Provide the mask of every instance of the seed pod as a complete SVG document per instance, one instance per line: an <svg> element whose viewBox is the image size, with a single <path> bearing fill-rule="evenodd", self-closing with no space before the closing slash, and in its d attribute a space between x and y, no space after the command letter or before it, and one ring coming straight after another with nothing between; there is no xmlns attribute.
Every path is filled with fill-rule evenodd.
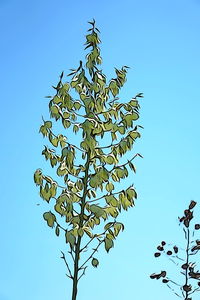
<svg viewBox="0 0 200 300"><path fill-rule="evenodd" d="M191 291L192 288L191 285L184 285L183 288L183 290L187 292Z"/></svg>
<svg viewBox="0 0 200 300"><path fill-rule="evenodd" d="M170 251L167 251L167 255L172 255L172 251L168 250Z"/></svg>
<svg viewBox="0 0 200 300"><path fill-rule="evenodd" d="M165 246L166 244L165 240L164 242L163 240L161 243L162 246Z"/></svg>
<svg viewBox="0 0 200 300"><path fill-rule="evenodd" d="M159 245L157 248L159 251L163 251L165 249L163 247Z"/></svg>
<svg viewBox="0 0 200 300"><path fill-rule="evenodd" d="M158 252L154 253L155 258L156 257L158 257L162 254Z"/></svg>
<svg viewBox="0 0 200 300"><path fill-rule="evenodd" d="M170 281L166 279L163 279L162 282L164 283L168 283Z"/></svg>
<svg viewBox="0 0 200 300"><path fill-rule="evenodd" d="M177 254L178 252L178 247L176 246L173 247L175 253Z"/></svg>
<svg viewBox="0 0 200 300"><path fill-rule="evenodd" d="M162 276L160 277L165 277L166 275L166 271L161 271L160 275Z"/></svg>
<svg viewBox="0 0 200 300"><path fill-rule="evenodd" d="M192 200L189 206L189 209L193 209L195 207L196 203L196 202Z"/></svg>
<svg viewBox="0 0 200 300"><path fill-rule="evenodd" d="M181 268L185 270L188 268L188 264L186 263L181 266Z"/></svg>
<svg viewBox="0 0 200 300"><path fill-rule="evenodd" d="M154 279L158 276L154 273L150 275L151 280L152 279Z"/></svg>
<svg viewBox="0 0 200 300"><path fill-rule="evenodd" d="M199 230L200 228L200 224L195 224L195 230Z"/></svg>

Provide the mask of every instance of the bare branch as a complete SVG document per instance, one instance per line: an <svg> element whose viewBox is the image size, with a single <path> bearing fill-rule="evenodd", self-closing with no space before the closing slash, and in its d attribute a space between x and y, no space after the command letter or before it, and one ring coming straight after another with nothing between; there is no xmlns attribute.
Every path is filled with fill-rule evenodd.
<svg viewBox="0 0 200 300"><path fill-rule="evenodd" d="M78 277L78 282L80 280L83 275L85 275L85 272L87 267L86 265L83 269L83 271L79 278Z"/></svg>
<svg viewBox="0 0 200 300"><path fill-rule="evenodd" d="M113 193L108 193L98 198L91 200L87 201L87 203L90 203L95 202L106 197L106 196L110 196L119 194L123 192L125 190L121 190L121 191Z"/></svg>
<svg viewBox="0 0 200 300"><path fill-rule="evenodd" d="M105 240L101 240L101 242L99 239L99 243L97 247L93 249L93 251L86 261L83 263L79 269L83 269L82 268L93 256L98 250L98 249L103 242Z"/></svg>
<svg viewBox="0 0 200 300"><path fill-rule="evenodd" d="M68 271L70 275L66 275L73 280L73 277L70 269L65 256L64 252L61 251L62 254L61 259L63 259L67 267Z"/></svg>
<svg viewBox="0 0 200 300"><path fill-rule="evenodd" d="M63 230L64 232L68 231L58 223L56 219L55 222L59 228Z"/></svg>

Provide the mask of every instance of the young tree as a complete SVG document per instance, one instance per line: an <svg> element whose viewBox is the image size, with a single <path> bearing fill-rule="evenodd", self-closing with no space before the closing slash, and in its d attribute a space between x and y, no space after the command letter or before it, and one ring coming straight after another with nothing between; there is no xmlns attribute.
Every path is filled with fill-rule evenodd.
<svg viewBox="0 0 200 300"><path fill-rule="evenodd" d="M115 70L116 76L107 83L106 77L98 67L102 62L99 46L100 42L98 31L93 20L86 36L86 49L91 49L86 56L86 62L85 67L81 60L78 69L72 69L68 76L72 77L69 82L63 82L64 76L62 71L58 84L54 87L55 93L54 97L48 96L50 100L49 105L50 117L56 121L61 121L62 133L56 135L51 121L42 119L44 124L40 127L40 131L54 147L61 151L57 153L46 145L42 153L50 163L52 168L56 168L58 180L52 178L43 174L41 169L35 170L34 181L40 188L40 196L50 204L54 204L51 211L45 212L43 216L49 227L55 227L55 233L58 237L62 231L69 249L69 258L62 251L62 257L66 265L68 277L73 280L72 300L76 300L78 280L84 275L89 260L95 268L99 263L96 254L99 248L103 243L107 253L114 245L114 241L124 226L121 222L117 221L117 217L122 210L127 210L134 205L137 195L133 185L121 188L119 183L129 175L129 168L135 172L133 161L139 154L134 154L126 160L120 161L127 152L132 150L135 140L141 136L133 122L139 118L139 106L138 99L143 94L139 94L126 103L119 103L117 97L126 80L127 66ZM73 132L78 136L72 140ZM63 183L59 183L62 178Z"/></svg>
<svg viewBox="0 0 200 300"><path fill-rule="evenodd" d="M171 280L171 277L168 277L166 271L162 271L158 274L154 273L149 277L152 279L162 279L162 282L168 286L179 298L186 300L192 300L192 295L196 292L200 291L200 273L197 265L192 258L195 255L197 255L200 249L200 240L195 240L194 238L196 231L200 229L200 224L192 224L193 216L193 209L197 203L195 201L191 201L189 207L184 211L184 215L179 219L180 224L182 224L185 238L185 245L184 249L175 245L169 245L170 249L166 249L166 242L162 241L160 245L158 245L157 249L158 251L153 255L156 257L160 257L161 255L165 255L178 267L183 278L181 283L176 281L176 279Z"/></svg>

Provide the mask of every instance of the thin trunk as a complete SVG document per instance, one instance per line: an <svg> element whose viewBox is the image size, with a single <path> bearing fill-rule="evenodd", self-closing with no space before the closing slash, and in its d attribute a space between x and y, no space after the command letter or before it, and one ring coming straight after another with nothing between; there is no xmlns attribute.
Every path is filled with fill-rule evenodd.
<svg viewBox="0 0 200 300"><path fill-rule="evenodd" d="M75 253L74 266L73 285L72 296L72 300L76 300L77 294L78 279L79 269L79 261L81 242L81 236L78 236L77 242L75 246ZM84 185L83 194L81 205L80 221L79 225L80 229L83 225L84 217L85 202L87 193L87 184L89 171L90 157L90 151L88 151L87 156L86 167L85 172L85 176L83 180Z"/></svg>
<svg viewBox="0 0 200 300"><path fill-rule="evenodd" d="M186 267L185 282L185 286L188 286L188 273L189 257L189 253L190 237L190 232L188 227L187 230L187 240L186 255L186 263L187 269ZM189 292L187 291L185 291L185 300L187 300L189 295L188 296Z"/></svg>

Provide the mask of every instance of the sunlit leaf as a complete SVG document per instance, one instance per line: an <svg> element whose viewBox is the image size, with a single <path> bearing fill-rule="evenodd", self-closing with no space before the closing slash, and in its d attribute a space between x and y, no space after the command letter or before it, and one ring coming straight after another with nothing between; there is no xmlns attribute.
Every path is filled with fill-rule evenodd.
<svg viewBox="0 0 200 300"><path fill-rule="evenodd" d="M48 222L47 223L49 227L53 227L56 220L56 218L54 214L49 211L50 212L45 212L43 215L44 220Z"/></svg>

